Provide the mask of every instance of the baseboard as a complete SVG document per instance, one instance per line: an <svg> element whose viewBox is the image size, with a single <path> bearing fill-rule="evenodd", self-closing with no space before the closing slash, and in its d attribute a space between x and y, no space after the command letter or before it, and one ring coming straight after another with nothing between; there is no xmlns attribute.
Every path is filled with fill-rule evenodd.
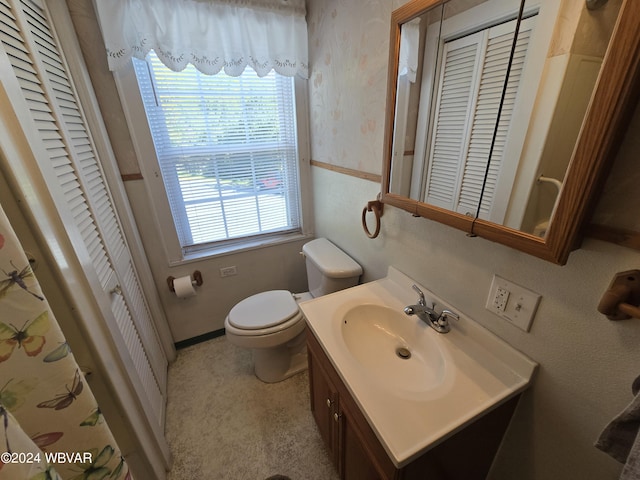
<svg viewBox="0 0 640 480"><path fill-rule="evenodd" d="M200 343L209 340L219 337L225 334L225 329L220 329L214 331L184 340L174 343L176 350L177 350Z"/></svg>

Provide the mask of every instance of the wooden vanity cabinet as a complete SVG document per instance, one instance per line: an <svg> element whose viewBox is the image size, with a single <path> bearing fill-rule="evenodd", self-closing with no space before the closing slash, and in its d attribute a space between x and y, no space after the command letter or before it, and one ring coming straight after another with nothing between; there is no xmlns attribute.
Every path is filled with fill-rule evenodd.
<svg viewBox="0 0 640 480"><path fill-rule="evenodd" d="M310 399L312 412L322 438L333 462L342 479L355 480L374 480L392 478L394 467L369 426L332 366L315 338L311 333L307 341L310 385Z"/></svg>
<svg viewBox="0 0 640 480"><path fill-rule="evenodd" d="M485 479L517 403L519 396L504 403L401 468L397 468L389 457L312 332L307 328L307 338L311 410L331 458L342 480L480 480Z"/></svg>

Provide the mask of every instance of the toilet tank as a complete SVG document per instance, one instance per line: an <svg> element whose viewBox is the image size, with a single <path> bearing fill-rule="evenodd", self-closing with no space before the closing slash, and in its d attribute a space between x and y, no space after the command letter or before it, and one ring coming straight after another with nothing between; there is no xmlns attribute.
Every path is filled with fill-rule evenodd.
<svg viewBox="0 0 640 480"><path fill-rule="evenodd" d="M361 266L345 253L325 238L319 238L303 245L303 251L306 261L306 268L309 287L309 291L314 298L357 285L359 278L363 271Z"/></svg>

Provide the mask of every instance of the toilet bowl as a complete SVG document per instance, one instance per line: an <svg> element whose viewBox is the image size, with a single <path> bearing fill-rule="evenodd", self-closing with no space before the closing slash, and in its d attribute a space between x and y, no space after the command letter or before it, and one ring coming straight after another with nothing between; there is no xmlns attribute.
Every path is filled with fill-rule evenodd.
<svg viewBox="0 0 640 480"><path fill-rule="evenodd" d="M252 349L255 375L266 383L278 382L306 369L305 328L305 320L298 306L298 301L312 298L310 294L294 296L287 290L274 290L253 295L234 306L225 320L225 332L229 341L238 346Z"/></svg>
<svg viewBox="0 0 640 480"><path fill-rule="evenodd" d="M225 331L228 341L236 346L252 349L255 375L261 380L268 383L279 382L307 368L305 333L306 324L298 303L312 298L356 285L362 272L360 265L326 239L317 239L303 245L303 253L305 257L310 291L300 294L293 294L286 290L273 290L256 294L241 301L232 308L225 320Z"/></svg>

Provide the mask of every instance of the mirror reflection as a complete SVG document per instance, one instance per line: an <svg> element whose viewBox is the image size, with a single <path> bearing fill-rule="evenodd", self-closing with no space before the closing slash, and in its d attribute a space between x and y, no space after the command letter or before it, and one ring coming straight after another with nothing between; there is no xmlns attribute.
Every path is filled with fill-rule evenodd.
<svg viewBox="0 0 640 480"><path fill-rule="evenodd" d="M592 9L582 0L451 0L426 11L401 26L400 44L389 192L452 211L544 237L556 204L622 0L611 0Z"/></svg>

